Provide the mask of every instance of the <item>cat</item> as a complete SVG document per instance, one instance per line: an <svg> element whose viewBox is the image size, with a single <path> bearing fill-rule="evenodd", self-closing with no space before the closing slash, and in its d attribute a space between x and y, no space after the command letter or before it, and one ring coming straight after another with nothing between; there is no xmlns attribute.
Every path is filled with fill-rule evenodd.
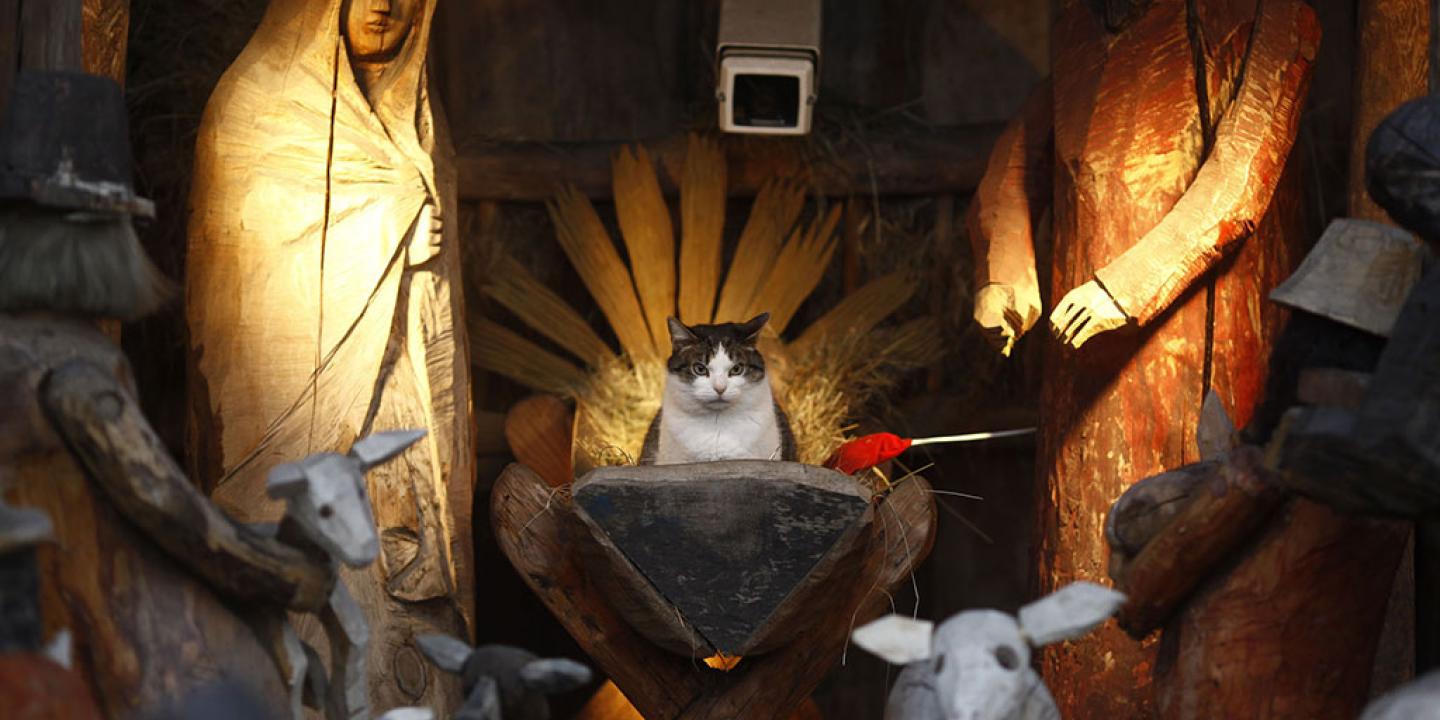
<svg viewBox="0 0 1440 720"><path fill-rule="evenodd" d="M642 449L640 465L657 465L744 459L796 461L797 451L787 416L774 401L762 354L756 349L756 341L770 314L763 313L746 322L687 326L674 318L667 319L673 348L667 363L668 374L661 407L650 426Z"/></svg>

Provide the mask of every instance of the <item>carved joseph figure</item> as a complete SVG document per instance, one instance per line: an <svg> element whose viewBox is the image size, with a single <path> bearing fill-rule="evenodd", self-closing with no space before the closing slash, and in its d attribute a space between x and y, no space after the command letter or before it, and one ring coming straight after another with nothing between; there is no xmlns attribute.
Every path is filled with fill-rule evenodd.
<svg viewBox="0 0 1440 720"><path fill-rule="evenodd" d="M467 633L471 615L470 508L473 473L468 369L465 357L458 249L440 219L455 216L454 183L442 116L430 99L425 59L434 0L273 0L254 36L209 100L198 140L189 235L186 308L190 334L191 453L197 477L224 508L245 520L274 521L282 508L264 495L265 474L273 465L318 451L341 451L368 432L409 427L427 427L429 436L369 480L383 550L375 567L345 577L371 625L369 668L372 707L378 711L404 703L453 708L456 687L426 668L410 641L416 631Z"/></svg>

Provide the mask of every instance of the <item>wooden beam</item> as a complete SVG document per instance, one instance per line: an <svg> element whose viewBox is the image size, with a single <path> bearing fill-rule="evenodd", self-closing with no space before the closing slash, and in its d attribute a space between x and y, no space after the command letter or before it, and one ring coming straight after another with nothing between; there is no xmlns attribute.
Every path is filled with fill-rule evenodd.
<svg viewBox="0 0 1440 720"><path fill-rule="evenodd" d="M723 136L722 144L727 158L730 196L752 197L764 182L779 175L806 178L812 192L825 195L898 195L971 192L980 179L991 147L1001 128L996 124L942 128L928 134L869 133L824 148L816 136L800 140ZM552 144L530 143L496 143L462 149L457 159L462 200L542 201L551 197L562 184L571 183L591 199L611 197L611 157L623 144L617 142ZM660 162L662 190L668 195L676 194L687 143L685 134L642 142Z"/></svg>

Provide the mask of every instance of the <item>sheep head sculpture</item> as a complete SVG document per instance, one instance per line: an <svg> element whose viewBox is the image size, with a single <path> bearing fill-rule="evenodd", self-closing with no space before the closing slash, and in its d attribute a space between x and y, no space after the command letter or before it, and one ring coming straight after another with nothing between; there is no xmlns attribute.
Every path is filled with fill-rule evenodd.
<svg viewBox="0 0 1440 720"><path fill-rule="evenodd" d="M994 610L969 610L954 616L935 627L932 623L892 614L856 629L852 636L856 644L891 663L907 665L896 682L886 707L885 720L1034 720L1059 717L1054 700L1031 665L1031 650L1059 641L1084 635L1105 621L1124 603L1124 594L1089 582L1076 582L1020 609L1017 617Z"/></svg>
<svg viewBox="0 0 1440 720"><path fill-rule="evenodd" d="M321 453L274 467L267 476L267 494L272 498L286 501L285 519L295 524L306 537L330 556L353 568L365 567L376 559L379 549L378 535L366 489L365 472L395 457L425 435L426 430L401 430L376 433L356 442L347 454Z"/></svg>

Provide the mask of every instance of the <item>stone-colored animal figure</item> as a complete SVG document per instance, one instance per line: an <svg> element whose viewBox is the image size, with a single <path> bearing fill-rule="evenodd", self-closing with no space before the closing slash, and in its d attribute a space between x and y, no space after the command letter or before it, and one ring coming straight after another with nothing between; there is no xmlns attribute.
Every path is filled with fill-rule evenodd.
<svg viewBox="0 0 1440 720"><path fill-rule="evenodd" d="M1060 718L1052 696L1031 665L1031 649L1083 635L1107 620L1124 602L1124 596L1113 589L1078 581L1020 609L1018 617L992 610L967 610L938 625L893 614L857 629L852 636L856 644L894 664L907 664L893 688L885 712L886 720L1053 720Z"/></svg>
<svg viewBox="0 0 1440 720"><path fill-rule="evenodd" d="M563 658L541 658L523 649L502 645L486 645L474 648L459 640L445 635L424 635L417 638L417 644L425 656L440 669L460 675L467 700L453 717L457 720L549 720L551 715L547 697L576 689L590 682L592 673L585 665Z"/></svg>
<svg viewBox="0 0 1440 720"><path fill-rule="evenodd" d="M423 429L375 433L355 443L348 454L322 453L272 468L267 479L267 492L272 498L285 500L285 512L276 534L276 539L333 563L342 562L353 569L368 566L379 554L379 541L372 509L366 493L365 472L395 457L427 434ZM257 622L259 632L271 638L282 673L292 689L290 707L296 720L303 717L302 705L308 700L323 705L328 719L368 717L368 697L365 658L370 633L363 614L342 580L337 580L326 607L318 614L330 646L330 674L324 679L313 650L303 644L290 624L282 620Z"/></svg>
<svg viewBox="0 0 1440 720"><path fill-rule="evenodd" d="M1440 720L1440 671L1433 671L1376 699L1365 708L1359 720Z"/></svg>

